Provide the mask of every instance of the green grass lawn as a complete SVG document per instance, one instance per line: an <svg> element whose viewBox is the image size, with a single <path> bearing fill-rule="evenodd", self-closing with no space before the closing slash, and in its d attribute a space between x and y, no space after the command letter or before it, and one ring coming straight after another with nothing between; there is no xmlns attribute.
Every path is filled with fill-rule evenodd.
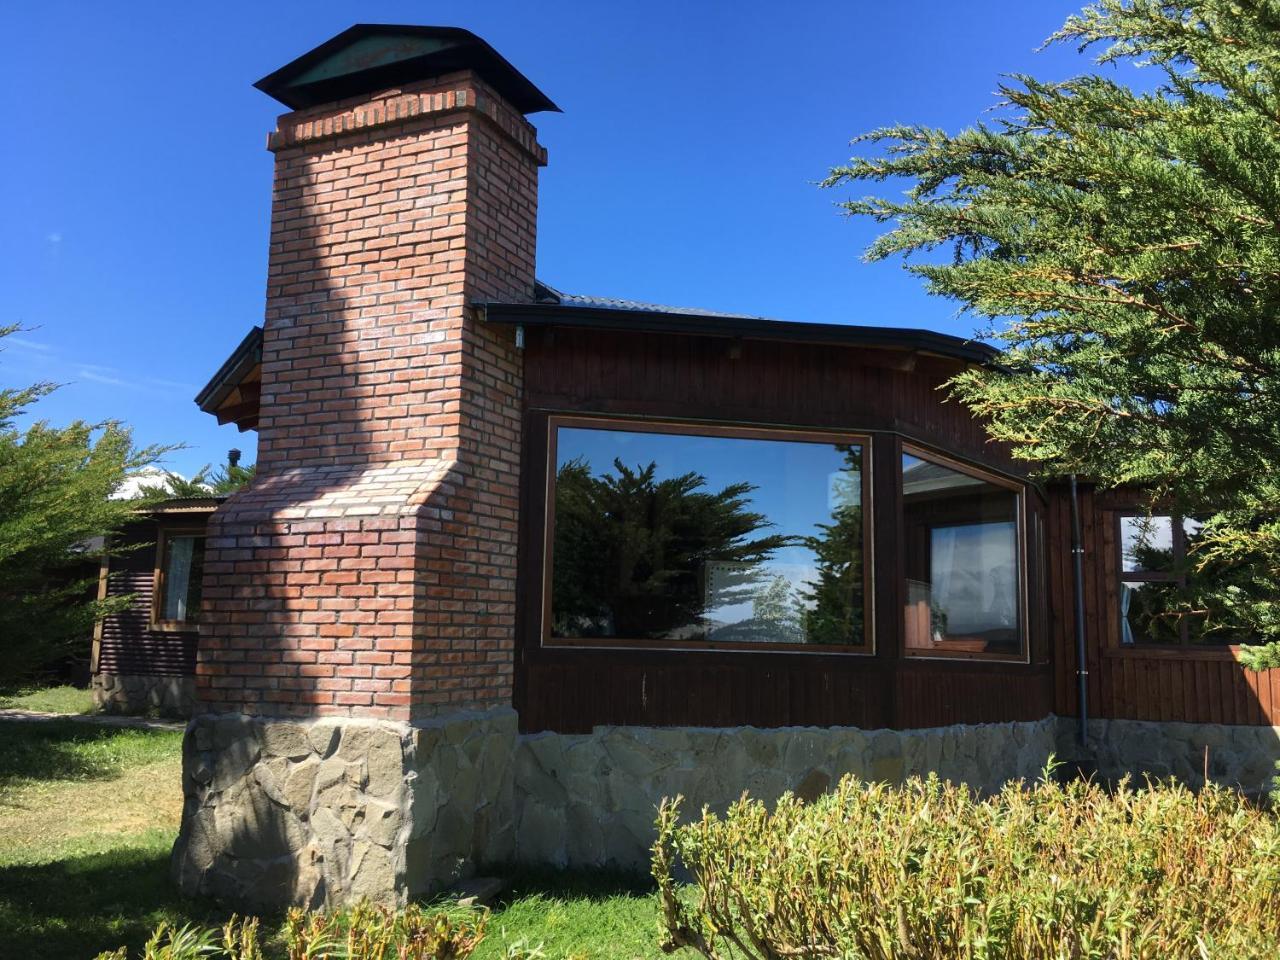
<svg viewBox="0 0 1280 960"><path fill-rule="evenodd" d="M0 709L21 709L42 712L76 715L95 712L92 691L65 685L61 686L31 689L8 693L0 693Z"/></svg>
<svg viewBox="0 0 1280 960"><path fill-rule="evenodd" d="M180 817L180 733L106 728L69 720L34 723L0 722L0 956L35 960L90 960L100 951L127 944L136 951L160 920L219 924L230 914L215 904L181 897L168 883L168 856ZM540 949L546 960L625 960L659 957L656 900L644 879L604 874L515 874L505 900L494 910L487 938L473 956L478 960L502 960L511 944ZM274 933L279 917L264 917L264 927Z"/></svg>

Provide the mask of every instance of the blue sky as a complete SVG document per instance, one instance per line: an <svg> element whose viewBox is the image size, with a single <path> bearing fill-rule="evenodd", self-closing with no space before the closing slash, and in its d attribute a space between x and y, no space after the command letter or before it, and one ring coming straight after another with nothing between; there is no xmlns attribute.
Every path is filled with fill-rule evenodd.
<svg viewBox="0 0 1280 960"><path fill-rule="evenodd" d="M480 33L565 110L532 117L550 154L540 196L539 276L562 290L716 308L798 320L924 327L968 336L975 326L949 303L929 298L897 264L865 265L859 254L876 233L875 225L845 220L833 207L843 194L820 191L812 184L849 155L852 135L895 122L919 122L957 130L983 115L1001 73L1023 71L1053 80L1080 71L1087 63L1069 50L1033 51L1079 4L1053 1L767 2L366 2L6 3L0 22L8 41L0 66L0 102L5 130L0 158L0 284L3 322L32 327L0 353L0 387L47 379L68 384L35 409L52 422L113 417L133 425L138 443L188 443L169 463L185 474L239 446L252 459L254 439L199 413L191 398L263 312L271 166L263 141L281 108L250 83L355 22L454 24Z"/></svg>

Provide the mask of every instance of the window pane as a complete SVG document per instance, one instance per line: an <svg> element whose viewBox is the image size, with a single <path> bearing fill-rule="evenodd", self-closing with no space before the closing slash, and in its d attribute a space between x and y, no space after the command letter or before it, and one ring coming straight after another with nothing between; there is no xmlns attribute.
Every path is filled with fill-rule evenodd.
<svg viewBox="0 0 1280 960"><path fill-rule="evenodd" d="M1132 516L1121 518L1120 526L1122 557L1122 571L1127 572L1172 572L1174 566L1173 543L1173 525L1170 516Z"/></svg>
<svg viewBox="0 0 1280 960"><path fill-rule="evenodd" d="M569 427L558 427L553 502L551 634L559 638L678 642L861 645L864 641L862 445Z"/></svg>
<svg viewBox="0 0 1280 960"><path fill-rule="evenodd" d="M1177 582L1169 581L1146 582L1134 581L1123 581L1120 586L1121 640L1126 645L1150 643L1162 644L1181 643L1180 617L1176 611L1182 597L1182 587Z"/></svg>
<svg viewBox="0 0 1280 960"><path fill-rule="evenodd" d="M1018 654L1023 650L1019 597L1018 492L911 454L904 454L902 466L903 482L904 548L907 580L906 647L913 652Z"/></svg>
<svg viewBox="0 0 1280 960"><path fill-rule="evenodd" d="M1232 570L1223 568L1220 564L1210 563L1200 570L1196 568L1201 559L1196 550L1197 544L1203 534L1204 522L1187 517L1182 522L1185 539L1189 585L1195 588L1189 600L1193 609L1201 604L1193 595L1199 591L1214 588L1221 592L1231 583ZM1248 637L1242 637L1220 617L1197 612L1186 615L1188 642L1199 646L1221 646L1248 641Z"/></svg>
<svg viewBox="0 0 1280 960"><path fill-rule="evenodd" d="M161 620L177 622L198 622L200 604L204 550L204 538L192 536L174 536L165 538L164 576L164 591Z"/></svg>

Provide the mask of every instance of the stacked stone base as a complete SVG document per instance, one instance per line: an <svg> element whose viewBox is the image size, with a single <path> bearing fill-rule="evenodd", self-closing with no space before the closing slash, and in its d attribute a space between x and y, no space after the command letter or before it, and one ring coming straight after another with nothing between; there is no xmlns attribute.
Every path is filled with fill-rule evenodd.
<svg viewBox="0 0 1280 960"><path fill-rule="evenodd" d="M95 706L104 712L128 715L153 713L168 717L188 718L194 712L196 701L195 677L185 676L94 674L91 682Z"/></svg>
<svg viewBox="0 0 1280 960"><path fill-rule="evenodd" d="M175 877L182 890L250 906L348 904L363 899L394 904L448 887L488 864L519 862L564 867L647 869L657 804L665 797L682 795L689 818L706 806L721 812L745 792L770 804L786 791L812 799L846 775L891 783L932 772L990 794L1011 780L1036 780L1053 754L1109 781L1132 775L1174 776L1194 786L1204 781L1206 746L1209 779L1264 794L1280 754L1280 728L1093 721L1087 750L1078 749L1075 720L1051 717L1040 721L902 731L846 728L722 729L609 727L584 735L519 735L513 710L453 715L426 725L337 718L306 722L207 714L190 722L184 748L185 822L172 859Z"/></svg>
<svg viewBox="0 0 1280 960"><path fill-rule="evenodd" d="M1146 778L1161 779L1172 777L1195 789L1210 781L1236 789L1258 800L1270 794L1280 758L1280 727L1121 720L1090 720L1087 749L1082 752L1075 743L1076 720L1061 718L1059 756L1078 758L1084 771L1111 783L1128 775L1140 783Z"/></svg>
<svg viewBox="0 0 1280 960"><path fill-rule="evenodd" d="M455 715L439 722L418 725L349 719L325 719L307 723L229 715L203 715L190 722L184 744L184 817L172 861L173 878L184 892L252 906L337 905L366 900L394 905L451 884L473 873L477 862L508 860L513 853L512 748L516 734L516 713L507 710Z"/></svg>
<svg viewBox="0 0 1280 960"><path fill-rule="evenodd" d="M515 759L516 849L520 861L578 867L612 866L647 870L657 806L664 797L684 796L683 815L695 817L704 806L721 813L745 791L769 804L788 791L811 800L847 774L868 780L896 782L932 771L988 794L1013 779L1035 780L1056 748L1057 720L1052 717L1038 722L961 726L903 731L848 728L680 728L602 727L587 735L540 734L521 738Z"/></svg>

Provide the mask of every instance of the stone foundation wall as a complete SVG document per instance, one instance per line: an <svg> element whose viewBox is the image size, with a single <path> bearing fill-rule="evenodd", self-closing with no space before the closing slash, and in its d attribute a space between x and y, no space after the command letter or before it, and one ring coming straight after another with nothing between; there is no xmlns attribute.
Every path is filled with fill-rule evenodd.
<svg viewBox="0 0 1280 960"><path fill-rule="evenodd" d="M994 792L1010 779L1037 777L1056 746L1058 720L1050 718L1042 721L900 731L847 728L719 729L617 727L599 728L589 735L540 734L520 738L515 761L516 855L520 861L577 867L610 866L647 868L657 804L664 796L684 795L686 816L695 815L705 804L720 813L746 789L754 797L771 803L787 789L805 797L815 797L844 775L852 773L869 780L900 781L911 775L937 771L942 777L967 783L984 792Z"/></svg>
<svg viewBox="0 0 1280 960"><path fill-rule="evenodd" d="M480 866L513 861L568 867L647 869L656 807L664 796L684 795L686 816L695 816L705 805L721 813L744 792L772 804L785 790L813 799L846 774L892 783L932 772L990 794L1013 779L1035 780L1052 753L1112 781L1132 772L1202 784L1207 747L1210 778L1256 794L1267 791L1280 750L1280 728L1092 720L1089 751L1078 750L1073 719L898 731L845 728L734 729L602 727L587 735L518 735L514 710L471 712L419 724L348 718L299 721L205 714L190 722L184 746L184 824L172 858L175 878L182 890L258 907L284 904L337 905L362 899L398 904L465 879Z"/></svg>
<svg viewBox="0 0 1280 960"><path fill-rule="evenodd" d="M1114 781L1128 774L1140 780L1145 776L1160 778L1174 777L1192 787L1203 786L1207 770L1209 780L1258 797L1269 793L1280 755L1280 727L1181 723L1125 720L1090 720L1088 729L1089 749L1082 754L1076 742L1076 719L1060 719L1059 756L1082 760L1083 767L1102 779Z"/></svg>
<svg viewBox="0 0 1280 960"><path fill-rule="evenodd" d="M173 878L184 892L252 906L344 904L362 899L399 904L473 874L476 863L509 860L513 853L512 759L516 734L514 710L461 714L412 726L400 722L336 718L307 722L228 715L202 715L190 721L184 741L184 823L172 857Z"/></svg>
<svg viewBox="0 0 1280 960"><path fill-rule="evenodd" d="M196 701L195 678L189 676L133 675L95 674L91 679L95 706L107 713L132 714L157 713L164 716L187 718L194 712Z"/></svg>

